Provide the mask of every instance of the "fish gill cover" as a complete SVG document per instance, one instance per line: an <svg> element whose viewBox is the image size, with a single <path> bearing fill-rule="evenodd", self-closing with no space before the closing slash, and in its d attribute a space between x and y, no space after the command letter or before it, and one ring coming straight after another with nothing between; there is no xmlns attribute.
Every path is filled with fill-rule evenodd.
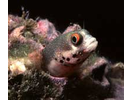
<svg viewBox="0 0 133 100"><path fill-rule="evenodd" d="M89 58L87 62L88 63L84 63L85 68L84 69L80 69L80 73L77 75L73 75L72 77L66 78L61 78L63 79L53 77L47 72L46 72L41 69L42 59L42 50L53 40L57 37L58 37L62 34L60 32L56 30L55 26L47 19L42 19L36 20L27 17L28 12L23 12L22 16L16 16L9 14L8 17L8 99L11 100L115 100L124 100L124 67L123 63L119 62L114 64L110 63L106 58L98 56L95 52ZM63 34L67 34L68 32L75 31L82 28L77 24L73 24L73 25L67 27ZM44 61L43 61L43 63L48 63ZM91 67L91 70L87 67Z"/></svg>

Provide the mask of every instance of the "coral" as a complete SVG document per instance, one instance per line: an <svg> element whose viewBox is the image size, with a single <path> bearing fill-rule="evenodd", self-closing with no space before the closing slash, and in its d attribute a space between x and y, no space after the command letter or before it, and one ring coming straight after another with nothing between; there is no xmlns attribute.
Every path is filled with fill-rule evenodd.
<svg viewBox="0 0 133 100"><path fill-rule="evenodd" d="M18 76L12 76L10 73L8 77L8 83L9 89L8 93L9 95L9 100L42 100L46 99L51 100L48 98L53 98L53 99L58 97L59 95L59 91L57 87L55 86L54 85L48 77L48 74L43 72L36 69L29 69L31 70L27 70L25 73L17 75Z"/></svg>

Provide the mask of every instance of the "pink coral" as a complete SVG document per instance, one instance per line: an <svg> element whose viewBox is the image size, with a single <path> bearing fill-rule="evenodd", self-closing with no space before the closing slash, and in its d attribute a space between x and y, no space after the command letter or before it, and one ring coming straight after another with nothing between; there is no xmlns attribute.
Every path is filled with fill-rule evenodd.
<svg viewBox="0 0 133 100"><path fill-rule="evenodd" d="M58 34L53 24L46 19L44 20L39 20L37 24L37 26L33 31L34 33L44 35L42 36L46 37L46 40L51 41L57 37L58 35Z"/></svg>

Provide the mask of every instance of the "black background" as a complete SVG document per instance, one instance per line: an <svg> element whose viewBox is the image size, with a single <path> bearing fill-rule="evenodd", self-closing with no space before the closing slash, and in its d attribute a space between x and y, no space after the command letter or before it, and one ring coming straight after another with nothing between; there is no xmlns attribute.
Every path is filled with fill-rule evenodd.
<svg viewBox="0 0 133 100"><path fill-rule="evenodd" d="M61 32L63 32L70 23L77 23L81 25L83 28L83 23L85 28L86 29L91 32L92 35L98 39L99 44L97 49L100 55L105 56L105 57L113 62L121 61L124 62L124 1L122 0L85 0L87 1L82 0L72 1L64 0L60 1L56 0L51 1L49 0L22 0L9 0L8 3L8 13L21 16L22 11L21 13L21 8L22 6L27 10L30 12L30 17L34 19L36 19L38 16L44 19L46 18L54 24L57 30Z"/></svg>

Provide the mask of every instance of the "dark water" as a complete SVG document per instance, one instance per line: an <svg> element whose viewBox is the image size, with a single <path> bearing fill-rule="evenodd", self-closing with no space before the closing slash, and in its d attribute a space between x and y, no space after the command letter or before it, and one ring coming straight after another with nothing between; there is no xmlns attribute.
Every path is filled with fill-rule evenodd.
<svg viewBox="0 0 133 100"><path fill-rule="evenodd" d="M28 0L9 0L9 13L17 15L21 15L21 7L23 6L25 9L30 11L30 17L35 19L39 16L42 18L48 18L55 26L59 31L63 32L67 26L71 23L77 23L84 27L89 31L90 31L92 35L96 37L99 42L98 50L100 54L106 57L112 61L124 61L124 1L122 0L110 0L112 1L104 0L100 1L100 0L95 1L93 0L85 0L87 1L80 0L71 1L63 0L60 2L56 2L48 0L36 0L32 1Z"/></svg>

